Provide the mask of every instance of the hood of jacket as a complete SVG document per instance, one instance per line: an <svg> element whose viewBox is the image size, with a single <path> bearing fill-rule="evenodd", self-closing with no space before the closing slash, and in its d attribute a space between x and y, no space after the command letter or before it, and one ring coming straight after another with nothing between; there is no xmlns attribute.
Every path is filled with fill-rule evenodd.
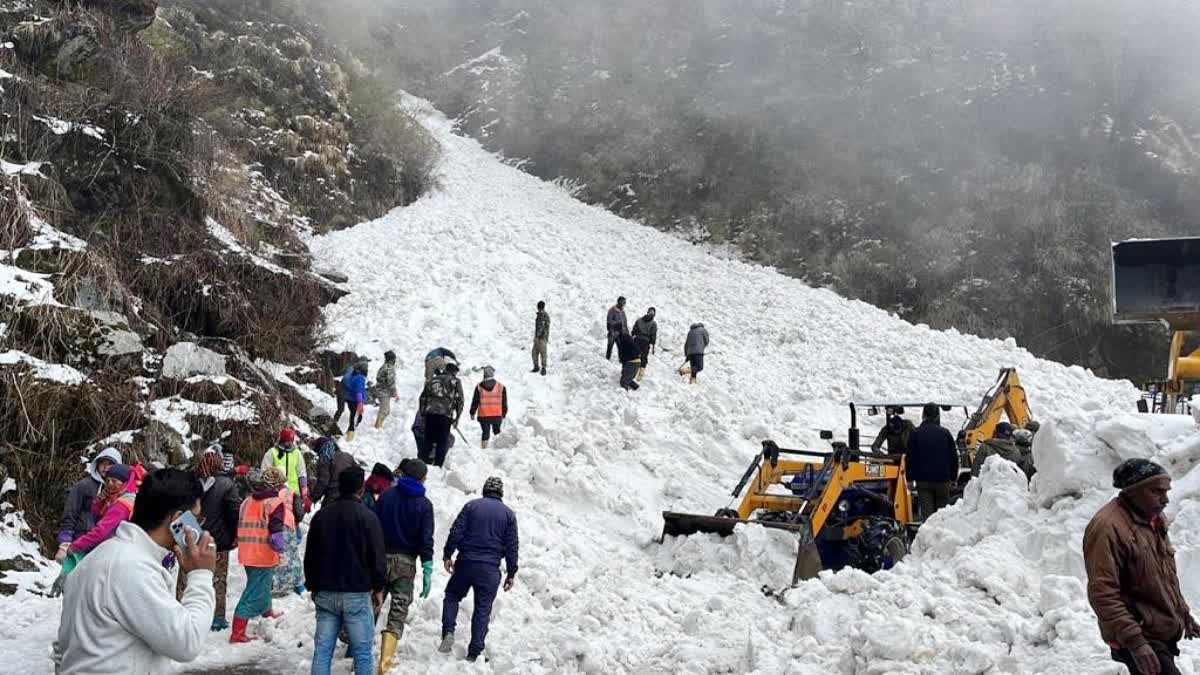
<svg viewBox="0 0 1200 675"><path fill-rule="evenodd" d="M424 484L408 476L404 476L396 481L395 486L400 493L410 497L419 497L426 495L426 489Z"/></svg>
<svg viewBox="0 0 1200 675"><path fill-rule="evenodd" d="M100 459L106 458L111 460L114 464L118 464L122 463L122 457L120 452L116 448L109 447L101 451L88 465L86 471L92 478L99 482L103 483L103 479L98 472L96 465Z"/></svg>
<svg viewBox="0 0 1200 675"><path fill-rule="evenodd" d="M488 391L492 391L496 385L496 381L493 377L489 379L485 379L481 381L480 386L484 389Z"/></svg>

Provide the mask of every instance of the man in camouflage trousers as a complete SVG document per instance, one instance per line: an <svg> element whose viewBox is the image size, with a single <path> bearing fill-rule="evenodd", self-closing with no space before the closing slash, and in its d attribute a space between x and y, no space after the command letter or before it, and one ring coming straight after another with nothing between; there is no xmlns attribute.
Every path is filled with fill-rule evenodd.
<svg viewBox="0 0 1200 675"><path fill-rule="evenodd" d="M537 313L535 321L535 337L532 351L533 365L532 372L539 372L546 376L547 348L550 330L550 318L545 309L545 302L540 300L537 304Z"/></svg>
<svg viewBox="0 0 1200 675"><path fill-rule="evenodd" d="M384 535L391 602L386 625L381 637L380 672L386 672L390 665L399 640L402 636L410 605L413 600L417 558L421 560L423 585L420 598L428 597L432 586L434 518L432 504L426 496L424 482L428 467L419 459L405 459L400 466L400 476L395 486L385 491L376 503L376 513L381 523Z"/></svg>
<svg viewBox="0 0 1200 675"><path fill-rule="evenodd" d="M395 372L396 354L390 350L385 353L385 363L380 368L376 376L376 395L379 402L379 408L375 423L375 429L381 429L386 418L390 414L392 401L398 398Z"/></svg>
<svg viewBox="0 0 1200 675"><path fill-rule="evenodd" d="M1016 429L1011 423L1001 422L996 427L993 437L981 443L976 450L971 471L973 478L978 476L984 463L989 456L997 455L1017 465L1025 474L1027 479L1032 477L1035 472L1030 445L1018 444L1014 436Z"/></svg>
<svg viewBox="0 0 1200 675"><path fill-rule="evenodd" d="M464 405L464 396L461 383L457 376L459 369L455 361L447 359L445 365L426 384L420 398L420 409L424 419L425 456L420 458L424 461L442 468L449 448L452 428L457 427Z"/></svg>

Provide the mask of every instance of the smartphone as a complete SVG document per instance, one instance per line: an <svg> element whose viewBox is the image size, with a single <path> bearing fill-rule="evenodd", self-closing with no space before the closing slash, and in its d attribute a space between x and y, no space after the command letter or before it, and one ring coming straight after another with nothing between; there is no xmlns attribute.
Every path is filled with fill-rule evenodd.
<svg viewBox="0 0 1200 675"><path fill-rule="evenodd" d="M181 515L170 524L170 530L174 539L180 550L186 552L188 547L186 532L190 531L193 533L194 541L198 543L201 535L201 526L191 511L184 511Z"/></svg>

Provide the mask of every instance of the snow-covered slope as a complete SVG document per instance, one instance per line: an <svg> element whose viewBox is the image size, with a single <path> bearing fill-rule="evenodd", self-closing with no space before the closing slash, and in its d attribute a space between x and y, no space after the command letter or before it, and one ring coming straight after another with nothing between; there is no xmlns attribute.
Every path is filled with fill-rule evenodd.
<svg viewBox="0 0 1200 675"><path fill-rule="evenodd" d="M1182 477L1200 458L1200 439L1193 420L1126 415L1137 395L1129 383L1100 380L1084 370L1036 359L1016 345L909 325L876 308L803 285L767 269L709 255L705 250L574 201L565 193L502 163L426 108L419 111L444 148L439 190L410 207L311 242L320 264L349 274L352 293L327 310L335 346L380 358L387 348L399 353L400 411L378 432L370 410L359 438L344 446L363 463L394 463L415 453L409 427L421 383L423 355L437 345L459 354L467 393L489 364L510 390L510 422L489 451L477 448L478 428L466 419L445 471L431 470L428 486L437 513L439 551L452 517L491 474L502 476L521 527L521 569L516 588L497 599L486 662L469 668L461 660L469 625L469 602L459 619L460 644L453 658L435 653L445 574L438 568L431 597L415 603L394 672L781 673L1114 672L1083 595L1078 541L1087 518L1109 495L1108 473L1124 455L1159 455ZM663 509L708 513L727 504L729 490L766 437L786 446L820 446L817 429L846 427L845 400L876 398L976 402L1003 365L1018 367L1038 418L1048 425L1037 441L1040 473L1030 491L1012 466L994 459L960 504L941 512L922 529L913 557L890 572L828 574L780 594L790 574L795 544L783 533L745 527L726 540L704 535L658 543ZM312 606L295 597L279 604L288 614L266 627L272 641L228 649L216 635L205 667L252 662L275 672L304 671L311 656ZM604 312L619 294L628 297L631 320L651 305L658 309L660 346L639 392L625 392L617 387L618 365L604 360ZM0 606L47 617L33 633L0 635L0 647L27 656L31 672L40 672L57 604L20 593ZM714 340L700 384L693 386L675 375L686 330L696 320L706 324ZM529 373L535 303L543 298L553 318L548 377ZM1183 572L1200 569L1200 519L1185 499L1175 522ZM1200 473L1182 480L1175 499L1200 491ZM235 570L230 589L231 609L244 577ZM1188 649L1182 662L1189 673L1200 651Z"/></svg>

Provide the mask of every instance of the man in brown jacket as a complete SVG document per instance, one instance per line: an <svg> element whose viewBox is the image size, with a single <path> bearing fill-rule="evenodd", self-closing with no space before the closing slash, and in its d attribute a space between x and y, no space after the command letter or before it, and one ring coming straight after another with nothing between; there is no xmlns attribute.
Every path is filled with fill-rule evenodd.
<svg viewBox="0 0 1200 675"><path fill-rule="evenodd" d="M1121 492L1095 515L1085 530L1083 551L1088 579L1087 588L1089 602L1097 616L1102 638L1110 646L1113 660L1126 664L1132 675L1178 675L1173 658L1179 654L1178 640L1200 637L1200 631L1181 592L1172 548L1162 516L1171 482L1162 466L1145 459L1129 459L1113 470L1114 484Z"/></svg>

